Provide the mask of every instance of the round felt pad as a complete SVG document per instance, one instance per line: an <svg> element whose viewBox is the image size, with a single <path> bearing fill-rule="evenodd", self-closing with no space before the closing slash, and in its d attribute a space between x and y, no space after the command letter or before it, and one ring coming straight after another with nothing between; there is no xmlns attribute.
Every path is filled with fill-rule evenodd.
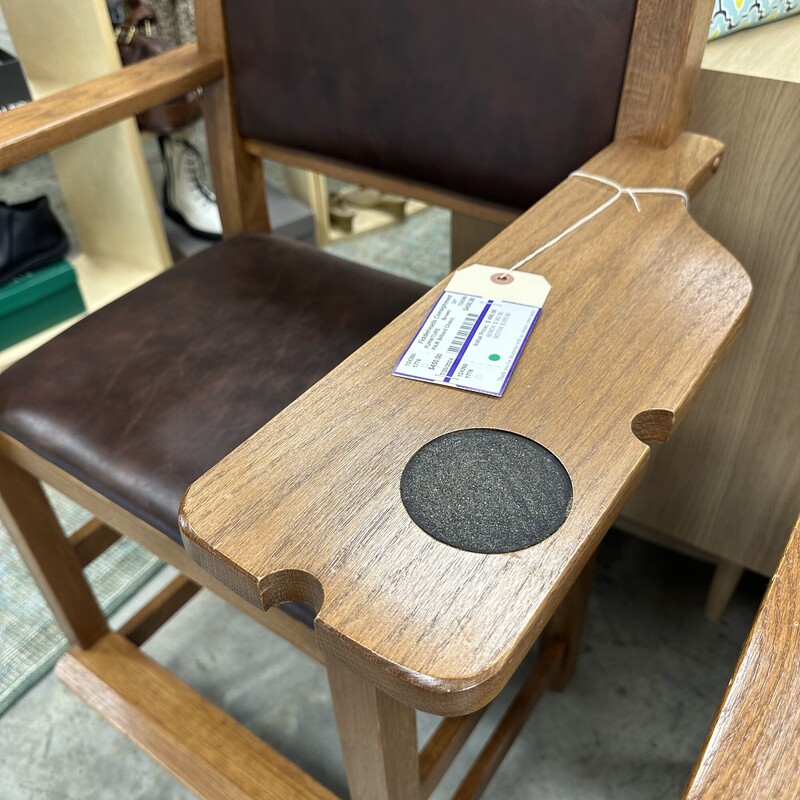
<svg viewBox="0 0 800 800"><path fill-rule="evenodd" d="M401 480L401 497L407 511L416 524L437 540L461 549L481 553L502 553L520 550L541 542L560 528L569 513L572 502L572 483L566 469L552 452L531 439L502 430L478 428L448 433L431 441L415 453L404 469Z"/></svg>

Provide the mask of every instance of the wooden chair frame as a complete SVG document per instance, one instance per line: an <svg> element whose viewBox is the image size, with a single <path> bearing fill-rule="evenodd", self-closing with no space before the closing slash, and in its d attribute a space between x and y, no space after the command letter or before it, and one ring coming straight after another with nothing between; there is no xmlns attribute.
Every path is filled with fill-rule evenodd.
<svg viewBox="0 0 800 800"><path fill-rule="evenodd" d="M413 707L319 647L314 632L278 610L257 608L200 566L179 545L8 436L0 434L0 510L5 523L73 647L56 668L62 680L196 792L207 798L332 798L331 793L140 652L137 647L202 587L210 589L327 666L353 800L421 800L431 793L476 724L489 697L474 698L470 714L450 713L418 755ZM0 170L50 150L202 85L214 180L226 237L269 230L261 167L262 156L415 197L500 226L513 221L518 212L409 181L239 136L229 82L222 0L196 0L198 43L34 102L5 115L0 137ZM719 162L722 146L710 139L683 134L698 76L712 0L639 0L614 144L598 157L601 168L615 166L641 186L666 175L674 184L694 193L712 175ZM561 598L542 634L540 657L527 681L455 795L458 800L479 797L544 689L564 689L574 669L591 578L593 552L588 550L566 575ZM181 575L118 631L111 632L84 577L83 568L121 535L131 538L179 570ZM66 539L42 491L40 481L50 484L93 513L96 519ZM656 442L666 438L675 420L641 419L639 437Z"/></svg>
<svg viewBox="0 0 800 800"><path fill-rule="evenodd" d="M800 681L800 633L797 628L800 611L800 518L798 518L775 573L771 580L700 756L683 795L684 800L736 800L740 798L762 798L772 800L790 800L800 793L798 770L800 766L800 714L796 700Z"/></svg>

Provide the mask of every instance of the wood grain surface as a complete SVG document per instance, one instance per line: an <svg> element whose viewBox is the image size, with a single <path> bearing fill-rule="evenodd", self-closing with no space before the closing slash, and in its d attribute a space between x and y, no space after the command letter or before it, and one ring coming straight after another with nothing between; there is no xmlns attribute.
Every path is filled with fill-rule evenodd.
<svg viewBox="0 0 800 800"><path fill-rule="evenodd" d="M199 584L209 589L229 603L321 663L325 660L315 642L314 630L276 607L265 613L244 600L196 564L179 544L5 434L0 434L0 493L9 490L7 507L15 510L17 523L9 522L9 516L2 516L13 536L19 534L23 556L28 548L42 561L40 573L35 565L28 564L47 600L60 606L57 614L70 614L66 631L81 631L81 638L71 634L71 638L87 648L107 630L106 622L80 571L76 571L69 552L62 555L57 534L69 544L70 540L62 536L51 510L34 477L45 482L88 510L110 527L131 539ZM27 494L18 482L3 483L3 467L8 461L21 476L25 486L33 486L38 493ZM20 525L27 534L23 541ZM0 500L0 514L4 506Z"/></svg>
<svg viewBox="0 0 800 800"><path fill-rule="evenodd" d="M58 622L70 642L89 647L107 632L106 620L90 588L84 578L80 560L63 531L38 481L18 466L5 458L0 458L0 517Z"/></svg>
<svg viewBox="0 0 800 800"><path fill-rule="evenodd" d="M700 225L727 247L746 268L754 284L754 301L741 335L715 371L668 448L655 448L649 473L623 513L633 519L713 555L768 576L774 572L795 519L800 488L800 426L800 228L791 221L791 210L800 207L800 85L721 72L703 72L692 122L693 129L724 139L727 149L718 175L693 205L692 212Z"/></svg>
<svg viewBox="0 0 800 800"><path fill-rule="evenodd" d="M56 668L57 676L91 706L202 798L209 800L336 800L335 796L286 758L276 752L252 733L147 656L120 634L109 633L89 650L73 649L64 656Z"/></svg>
<svg viewBox="0 0 800 800"><path fill-rule="evenodd" d="M634 138L651 145L666 146L686 129L699 76L714 0L638 0L635 20L615 134L616 139Z"/></svg>
<svg viewBox="0 0 800 800"><path fill-rule="evenodd" d="M467 716L444 718L421 750L419 757L420 800L426 800L443 777L482 717L485 708Z"/></svg>
<svg viewBox="0 0 800 800"><path fill-rule="evenodd" d="M196 45L185 45L158 57L55 93L5 113L0 131L0 171L44 153L207 83L217 80L222 76L223 66L220 58L200 53Z"/></svg>
<svg viewBox="0 0 800 800"><path fill-rule="evenodd" d="M208 139L210 164L225 239L244 233L269 233L270 227L261 159L245 151L237 124L230 80L230 65L228 56L226 20L220 0L195 0L195 18L200 54L219 59L224 67L224 80L212 83L205 88L203 98L204 115Z"/></svg>
<svg viewBox="0 0 800 800"><path fill-rule="evenodd" d="M377 689L375 685L360 678L345 665L334 659L329 659L327 665L328 676L351 800L419 800L419 762L415 711Z"/></svg>
<svg viewBox="0 0 800 800"><path fill-rule="evenodd" d="M245 139L244 144L246 151L254 155L304 169L315 171L347 182L363 184L385 192L401 194L430 204L444 207L463 214L500 225L505 225L517 218L521 212L517 210L473 198L417 181L380 172L364 167L323 156L252 139Z"/></svg>
<svg viewBox="0 0 800 800"><path fill-rule="evenodd" d="M648 197L639 215L631 203L621 201L528 266L549 279L554 289L502 399L392 377L392 368L443 288L442 283L189 488L182 506L181 525L190 556L248 601L264 608L289 599L305 600L320 609L316 627L320 648L409 705L446 716L470 713L491 700L519 664L642 475L650 449L631 432L639 420L649 420L639 431L658 441L666 439L703 378L739 324L750 298L750 281L738 262L692 222L679 197ZM400 500L399 479L406 462L422 445L445 432L472 427L502 428L531 437L552 450L567 468L574 486L574 505L563 527L543 544L506 555L482 555L453 549L430 538L410 520ZM718 142L684 133L667 151L621 142L599 153L585 168L631 185L698 187L710 173L721 149ZM609 197L609 189L575 177L566 181L475 256L475 261L507 267Z"/></svg>
<svg viewBox="0 0 800 800"><path fill-rule="evenodd" d="M119 628L118 632L132 643L139 647L146 641L200 590L201 586L182 574L175 578Z"/></svg>
<svg viewBox="0 0 800 800"><path fill-rule="evenodd" d="M552 640L543 644L534 668L509 706L489 739L462 780L453 796L452 800L478 800L482 795L507 754L542 695L549 688L554 677L557 673L566 646L564 641Z"/></svg>
<svg viewBox="0 0 800 800"><path fill-rule="evenodd" d="M108 526L96 519L92 519L69 536L68 540L74 551L82 567L86 566L104 552L120 538L120 534Z"/></svg>
<svg viewBox="0 0 800 800"><path fill-rule="evenodd" d="M800 522L799 518L777 571L773 577L702 753L685 793L685 800L795 800L800 794L800 705L797 698L800 693Z"/></svg>

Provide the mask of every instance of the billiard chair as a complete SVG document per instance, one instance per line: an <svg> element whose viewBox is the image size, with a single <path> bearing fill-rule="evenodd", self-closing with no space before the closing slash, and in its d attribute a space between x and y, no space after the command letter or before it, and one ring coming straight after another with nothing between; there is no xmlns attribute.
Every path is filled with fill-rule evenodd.
<svg viewBox="0 0 800 800"><path fill-rule="evenodd" d="M199 42L6 113L0 133L0 170L202 85L213 175L226 239L82 320L0 376L0 493L4 520L72 645L56 670L63 681L197 793L208 798L331 798L330 792L143 654L137 647L200 587L207 587L327 665L351 797L358 800L421 800L431 793L477 722L538 639L540 651L531 674L457 791L458 800L480 795L544 689L563 690L574 670L596 547L645 470L650 444L665 442L743 317L752 287L740 264L693 223L680 196L626 195L523 268L547 277L553 291L501 399L393 377L392 368L446 283L431 290L269 234L260 158L269 158L440 204L460 215L507 227L469 261L506 268L611 197L609 186L571 173L578 168L628 187L666 187L692 195L713 175L722 154L720 142L685 132L713 0L611 0L485 4L476 1L307 4L261 0L195 0ZM111 632L83 576L82 567L119 535L129 536L184 573L119 631ZM425 468L439 490L439 514L455 510L457 540L465 509L480 508L479 546L441 542L414 523L426 498L412 492L402 500L400 482L426 480ZM96 520L66 539L44 498L39 481L47 482L95 514ZM447 717L418 754L414 708ZM447 507L454 476L472 459L481 466ZM509 552L504 539L512 524L532 545ZM558 525L541 528L551 506L560 510Z"/></svg>

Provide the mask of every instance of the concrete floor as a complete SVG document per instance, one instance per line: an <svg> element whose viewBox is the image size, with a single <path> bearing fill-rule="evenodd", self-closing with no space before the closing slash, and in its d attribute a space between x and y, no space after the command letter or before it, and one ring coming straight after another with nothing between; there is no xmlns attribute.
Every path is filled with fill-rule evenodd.
<svg viewBox="0 0 800 800"><path fill-rule="evenodd" d="M745 580L720 624L711 624L702 617L702 603L711 573L710 567L612 531L603 544L578 671L566 693L545 695L486 792L486 800L640 800L678 798L707 732L766 584L751 576ZM145 650L340 795L347 795L324 669L205 591L195 598L145 645ZM193 795L70 693L51 674L0 718L0 796L6 800L89 798L96 800L179 800ZM434 796L434 800L448 798L466 769L465 759L478 751L490 725L503 710L496 706L487 716ZM420 741L432 731L436 719L420 716ZM165 569L139 599L170 578Z"/></svg>

